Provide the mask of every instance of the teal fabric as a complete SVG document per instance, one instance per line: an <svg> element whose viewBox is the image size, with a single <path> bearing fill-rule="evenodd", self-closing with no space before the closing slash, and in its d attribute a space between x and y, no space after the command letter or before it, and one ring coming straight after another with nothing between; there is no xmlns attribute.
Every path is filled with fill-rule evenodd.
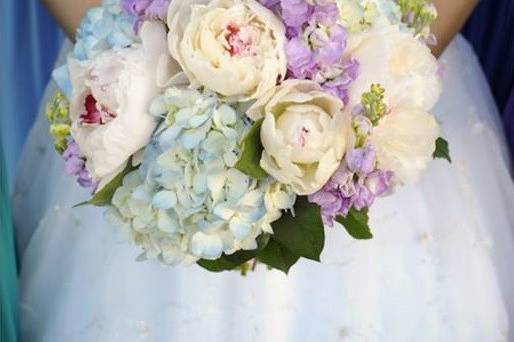
<svg viewBox="0 0 514 342"><path fill-rule="evenodd" d="M2 145L0 140L0 342L11 342L16 341L17 323L17 276L13 233L7 183L6 166L5 164Z"/></svg>
<svg viewBox="0 0 514 342"><path fill-rule="evenodd" d="M4 147L4 162L6 163L9 176L8 182L11 186L15 173L15 165L20 155L24 142L38 112L38 108L43 92L48 81L63 40L64 36L53 19L43 7L40 0L0 0L0 135L0 139Z"/></svg>

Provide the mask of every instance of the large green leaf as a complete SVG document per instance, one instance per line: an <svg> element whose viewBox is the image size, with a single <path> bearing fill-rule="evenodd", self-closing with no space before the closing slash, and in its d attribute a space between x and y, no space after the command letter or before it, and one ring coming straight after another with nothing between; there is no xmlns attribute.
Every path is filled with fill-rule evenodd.
<svg viewBox="0 0 514 342"><path fill-rule="evenodd" d="M433 154L433 158L436 159L436 158L445 159L449 162L451 163L452 161L450 153L449 146L448 142L444 139L440 137L436 141L436 148Z"/></svg>
<svg viewBox="0 0 514 342"><path fill-rule="evenodd" d="M263 148L260 136L260 132L263 121L263 119L256 121L243 140L240 160L236 163L235 168L249 176L255 179L262 179L268 177L267 172L261 168L260 164Z"/></svg>
<svg viewBox="0 0 514 342"><path fill-rule="evenodd" d="M215 260L210 260L202 259L197 262L198 265L212 272L220 272L233 270L245 263L256 257L261 250L265 248L268 243L270 238L270 234L262 234L257 238L258 248L254 250L246 251L241 250L237 252L230 255L223 254L221 257Z"/></svg>
<svg viewBox="0 0 514 342"><path fill-rule="evenodd" d="M132 165L132 160L130 159L127 164L124 170L116 176L107 184L99 191L95 193L93 197L89 200L78 204L73 207L77 207L85 205L104 206L110 205L115 192L118 188L122 185L123 179L127 174L133 171L137 168Z"/></svg>
<svg viewBox="0 0 514 342"><path fill-rule="evenodd" d="M310 203L306 197L298 197L294 208L295 216L292 216L291 213L284 213L280 219L272 224L274 233L273 239L288 250L294 255L304 257L312 260L319 261L324 245L324 228L320 212L320 206Z"/></svg>
<svg viewBox="0 0 514 342"><path fill-rule="evenodd" d="M271 238L266 247L259 253L257 257L259 261L271 267L282 271L287 274L292 266L299 260L299 256L295 255L275 241Z"/></svg>
<svg viewBox="0 0 514 342"><path fill-rule="evenodd" d="M365 240L374 238L368 224L369 219L368 216L368 209L364 209L360 211L355 210L357 209L352 208L346 217L337 217L336 221L342 224L343 226L353 238L361 240Z"/></svg>

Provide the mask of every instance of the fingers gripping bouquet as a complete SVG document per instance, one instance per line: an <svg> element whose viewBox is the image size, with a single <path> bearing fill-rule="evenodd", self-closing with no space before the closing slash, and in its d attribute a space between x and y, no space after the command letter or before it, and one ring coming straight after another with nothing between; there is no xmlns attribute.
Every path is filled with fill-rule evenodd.
<svg viewBox="0 0 514 342"><path fill-rule="evenodd" d="M427 27L436 16L433 6L424 0L105 0L101 7L90 10L78 30L76 44L66 64L53 74L62 91L49 103L47 113L55 146L64 159L66 171L93 194L85 204L107 206L106 219L125 230L143 252L139 259L157 259L168 265L196 263L210 271L220 271L246 267L252 259L286 272L302 257L318 261L324 245L324 226L342 225L354 239L369 239L368 210L377 198L392 193L396 186L416 181L433 157L449 157L447 144L439 135L438 123L430 112L441 92L437 63L427 46L433 39Z"/></svg>

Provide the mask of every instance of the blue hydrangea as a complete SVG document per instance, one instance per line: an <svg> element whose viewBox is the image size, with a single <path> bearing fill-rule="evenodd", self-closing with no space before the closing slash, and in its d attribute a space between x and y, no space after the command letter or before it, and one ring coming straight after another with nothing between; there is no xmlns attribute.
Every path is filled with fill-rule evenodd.
<svg viewBox="0 0 514 342"><path fill-rule="evenodd" d="M101 52L114 48L122 48L127 47L140 40L133 30L134 17L123 12L118 0L104 0L100 7L95 7L87 11L77 30L74 48L70 56L79 60L86 60L91 59ZM71 84L69 77L67 64L54 71L53 77L57 84L66 96L71 97Z"/></svg>
<svg viewBox="0 0 514 342"><path fill-rule="evenodd" d="M147 146L140 170L128 176L123 186L116 191L113 202L118 211L109 213L115 222L125 227L136 236L136 240L143 248L147 256L158 257L168 265L200 259L217 259L222 253L231 254L240 249L248 250L257 248L256 238L265 230L269 230L269 222L281 216L269 204L266 195L270 185L269 181L256 181L234 168L239 156L239 144L247 129L243 114L226 104L222 103L214 93L186 89L170 88L153 102L150 112L163 120L151 143Z"/></svg>
<svg viewBox="0 0 514 342"><path fill-rule="evenodd" d="M129 46L140 39L134 34L133 27L134 17L123 12L118 0L104 0L102 6L93 8L89 10L83 19L78 28L76 36L76 41L72 56L80 60L84 60L91 59L100 52L104 51L111 48L121 48Z"/></svg>

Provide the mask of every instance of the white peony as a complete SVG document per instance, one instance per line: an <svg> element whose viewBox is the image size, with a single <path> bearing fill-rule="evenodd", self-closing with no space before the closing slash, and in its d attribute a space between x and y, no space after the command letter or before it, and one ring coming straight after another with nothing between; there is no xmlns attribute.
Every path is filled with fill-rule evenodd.
<svg viewBox="0 0 514 342"><path fill-rule="evenodd" d="M349 115L342 113L343 105L339 99L323 91L317 83L311 81L287 80L281 85L273 89L255 103L248 111L248 116L254 120L264 118L261 130L261 138L264 149L261 161L261 167L280 182L291 186L294 192L301 196L311 194L322 188L340 164L348 144L348 140L352 138Z"/></svg>
<svg viewBox="0 0 514 342"><path fill-rule="evenodd" d="M287 65L284 48L286 42L284 26L272 12L254 0L184 0L180 1L172 1L168 11L169 47L171 54L180 65L193 86L203 86L233 100L245 100L258 98L286 76ZM179 73L175 78L178 82L182 82L183 76Z"/></svg>
<svg viewBox="0 0 514 342"><path fill-rule="evenodd" d="M395 179L403 183L411 183L417 181L421 172L425 169L430 161L435 150L435 142L439 135L439 128L435 119L432 115L421 110L412 109L398 109L393 111L380 120L380 124L374 129L370 137L370 141L377 147L377 158L380 168L393 171L395 174Z"/></svg>
<svg viewBox="0 0 514 342"><path fill-rule="evenodd" d="M385 102L389 107L419 108L427 112L436 104L441 92L441 83L437 72L438 68L436 59L431 53L430 49L424 44L407 32L401 32L398 25L383 25L361 33L350 35L346 52L350 56L356 58L360 63L359 75L350 88L350 100L348 106L351 109L360 103L362 93L369 91L371 84L380 84L386 89Z"/></svg>
<svg viewBox="0 0 514 342"><path fill-rule="evenodd" d="M147 112L150 102L160 91L157 85L156 64L167 55L166 32L164 25L156 22L146 22L140 32L142 43L127 48L110 50L100 53L91 60L81 61L70 58L68 64L73 90L70 102L70 117L72 121L71 135L79 146L82 154L87 158L86 167L95 180L101 180L99 189L116 174L122 170L130 156L148 144L158 121Z"/></svg>

